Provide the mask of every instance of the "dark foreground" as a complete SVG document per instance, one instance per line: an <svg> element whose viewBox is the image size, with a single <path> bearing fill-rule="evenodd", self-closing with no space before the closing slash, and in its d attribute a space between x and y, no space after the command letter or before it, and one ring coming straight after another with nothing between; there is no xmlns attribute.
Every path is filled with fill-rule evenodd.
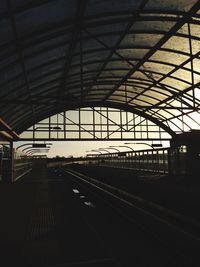
<svg viewBox="0 0 200 267"><path fill-rule="evenodd" d="M160 243L145 232L135 223L131 222L121 215L106 202L98 198L85 188L73 181L70 176L54 169L48 170L44 168L40 168L14 184L10 185L1 184L0 189L0 206L1 210L0 233L0 249L1 253L0 262L0 266L31 266L29 267L38 266L79 266L83 267L90 266L98 267L127 266L145 267L148 266L161 267L198 266L198 263L187 263L181 256L176 254L169 248Z"/></svg>

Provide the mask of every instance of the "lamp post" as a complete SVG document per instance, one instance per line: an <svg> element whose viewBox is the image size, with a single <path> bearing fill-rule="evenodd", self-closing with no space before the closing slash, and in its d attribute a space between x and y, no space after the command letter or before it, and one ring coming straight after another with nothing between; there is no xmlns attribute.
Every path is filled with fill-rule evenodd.
<svg viewBox="0 0 200 267"><path fill-rule="evenodd" d="M106 149L102 148L100 148L97 150L104 151L105 151L110 154L111 152Z"/></svg>
<svg viewBox="0 0 200 267"><path fill-rule="evenodd" d="M43 151L41 148L35 148L37 149L32 148L28 148L26 151L27 156L30 152L40 153L45 152L43 153L48 153L49 152L49 148L45 148Z"/></svg>
<svg viewBox="0 0 200 267"><path fill-rule="evenodd" d="M34 145L39 147L40 146L48 145L52 145L52 143L43 143L45 144L41 143L25 143L27 144L23 144L17 147L16 146L16 150L18 150L20 148L28 145L33 147Z"/></svg>
<svg viewBox="0 0 200 267"><path fill-rule="evenodd" d="M16 146L16 150L17 150L22 147L27 146L29 146L33 144L34 143L25 143L27 144L23 144L17 147Z"/></svg>
<svg viewBox="0 0 200 267"><path fill-rule="evenodd" d="M132 151L136 151L134 149L128 146L124 146L121 145L117 146L108 146L112 148L117 147L123 147L131 149ZM121 151L120 150L120 152L121 152Z"/></svg>
<svg viewBox="0 0 200 267"><path fill-rule="evenodd" d="M97 150L90 150L85 152L93 152L103 154L103 153Z"/></svg>
<svg viewBox="0 0 200 267"><path fill-rule="evenodd" d="M91 157L89 156L96 157L97 157L101 154L86 154L86 157Z"/></svg>
<svg viewBox="0 0 200 267"><path fill-rule="evenodd" d="M88 152L99 153L98 155L97 153L96 156L99 156L102 154L103 154L103 153L97 150L88 150L90 151L85 151ZM96 155L95 154L86 154L86 158L88 156L95 156Z"/></svg>
<svg viewBox="0 0 200 267"><path fill-rule="evenodd" d="M122 152L120 150L113 147L110 147L105 149L112 149L118 152Z"/></svg>
<svg viewBox="0 0 200 267"><path fill-rule="evenodd" d="M31 151L27 152L28 157L29 156L33 156L32 155L39 152L36 151Z"/></svg>
<svg viewBox="0 0 200 267"><path fill-rule="evenodd" d="M24 152L29 149L34 149L34 147L30 146L28 147L27 147L21 150ZM52 147L48 146L45 146L47 147L43 147L45 150L46 149L50 149ZM42 147L40 148L38 146L38 150L39 149L43 148Z"/></svg>
<svg viewBox="0 0 200 267"><path fill-rule="evenodd" d="M153 149L156 147L162 147L162 144L151 144L145 143L139 142L141 143L136 142L138 143L124 143L127 144L133 144L146 145L152 148Z"/></svg>
<svg viewBox="0 0 200 267"><path fill-rule="evenodd" d="M26 154L29 155L35 153L39 153L41 151L35 150L28 150Z"/></svg>
<svg viewBox="0 0 200 267"><path fill-rule="evenodd" d="M85 152L95 152L101 154L106 154L101 152L102 151L106 151L109 155L111 152L106 149L102 148L100 148L97 150L95 149L87 151Z"/></svg>

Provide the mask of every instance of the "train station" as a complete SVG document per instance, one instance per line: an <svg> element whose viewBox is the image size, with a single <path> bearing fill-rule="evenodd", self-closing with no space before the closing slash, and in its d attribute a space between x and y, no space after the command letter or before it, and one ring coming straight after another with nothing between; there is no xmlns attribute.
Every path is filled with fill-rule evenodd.
<svg viewBox="0 0 200 267"><path fill-rule="evenodd" d="M0 0L0 183L0 266L5 267L106 267L200 267L200 217L199 213L200 201L200 1L192 0Z"/></svg>

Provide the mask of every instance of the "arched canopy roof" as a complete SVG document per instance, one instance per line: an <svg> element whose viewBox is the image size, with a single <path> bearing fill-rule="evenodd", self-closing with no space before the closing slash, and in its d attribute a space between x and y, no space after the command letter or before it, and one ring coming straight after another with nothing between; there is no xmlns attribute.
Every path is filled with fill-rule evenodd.
<svg viewBox="0 0 200 267"><path fill-rule="evenodd" d="M20 133L32 124L61 110L66 110L72 107L80 107L89 105L126 107L146 117L152 117L154 121L164 125L174 132L183 131L193 128L199 128L200 80L200 39L199 35L200 25L200 2L196 0L108 0L104 1L94 0L1 0L0 19L0 117L16 131Z"/></svg>

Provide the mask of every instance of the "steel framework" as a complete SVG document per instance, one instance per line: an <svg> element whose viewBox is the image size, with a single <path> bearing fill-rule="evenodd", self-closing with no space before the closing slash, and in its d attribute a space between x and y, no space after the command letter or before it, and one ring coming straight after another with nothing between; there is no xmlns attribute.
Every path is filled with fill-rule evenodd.
<svg viewBox="0 0 200 267"><path fill-rule="evenodd" d="M121 110L101 107L95 108L86 108L60 113L50 117L34 125L20 135L20 140L85 140L167 140L171 139L171 135L153 122L132 113Z"/></svg>
<svg viewBox="0 0 200 267"><path fill-rule="evenodd" d="M180 132L188 131L192 129L200 129L200 51L199 47L200 13L200 2L196 0L160 1L153 0L95 1L80 0L58 1L51 0L17 1L6 0L1 2L0 19L0 116L16 134L20 134L40 121L56 114L63 114L69 110L90 107L114 108L132 113L154 123L172 136ZM89 130L92 139L102 138L97 135L97 130ZM63 137L58 139L65 139L70 130L62 130ZM44 139L53 139L44 132ZM81 125L80 123L78 132L82 135ZM40 131L33 130L35 135ZM51 128L50 134L55 135Z"/></svg>

